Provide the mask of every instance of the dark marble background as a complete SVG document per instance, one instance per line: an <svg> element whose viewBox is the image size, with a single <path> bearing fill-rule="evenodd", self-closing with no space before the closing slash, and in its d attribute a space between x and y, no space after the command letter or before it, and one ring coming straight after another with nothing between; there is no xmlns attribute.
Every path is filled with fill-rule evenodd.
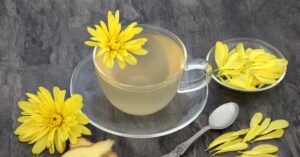
<svg viewBox="0 0 300 157"><path fill-rule="evenodd" d="M149 139L131 139L119 137L103 132L90 125L93 135L89 138L93 141L109 138L115 139L117 143L115 149L121 157L157 157L169 151L207 124L208 115L215 108L224 102L233 101L239 103L241 112L235 124L224 131L210 131L197 141L184 156L189 157L206 157L210 155L203 151L211 141L221 133L247 127L251 116L256 112L260 111L274 119L283 118L289 121L290 125L282 139L265 142L274 144L280 147L279 157L300 157L300 68L300 0L140 0L102 0L0 0L0 157L24 157L31 156L31 145L19 142L13 131L19 124L16 119L21 114L16 102L25 98L25 92L36 92L39 85L51 88L56 85L62 88L69 89L70 78L73 70L79 62L88 54L92 52L92 48L82 44L89 36L85 28L105 18L108 10L120 9L121 15L121 23L127 24L133 21L161 26L177 34L184 42L190 55L203 58L216 41L237 37L253 37L267 41L279 49L289 61L287 76L280 85L275 88L265 92L253 94L249 94L234 92L224 88L214 82L209 85L209 97L207 105L201 115L189 126L173 134L159 138ZM48 151L38 156L44 157L50 156ZM222 156L232 156L235 154L225 154ZM53 156L61 156L57 154Z"/></svg>

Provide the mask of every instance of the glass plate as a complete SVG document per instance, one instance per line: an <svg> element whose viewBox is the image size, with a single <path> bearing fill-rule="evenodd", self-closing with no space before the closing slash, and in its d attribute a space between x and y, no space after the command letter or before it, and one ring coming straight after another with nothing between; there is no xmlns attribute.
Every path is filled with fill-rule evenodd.
<svg viewBox="0 0 300 157"><path fill-rule="evenodd" d="M199 90L193 92L182 94L177 94L165 108L158 112L147 116L135 116L124 113L115 108L106 98L103 94L97 80L91 54L81 61L74 71L71 80L70 91L72 95L77 93L82 95L84 99L84 106L82 110L90 119L91 124L100 129L109 133L125 137L138 138L148 138L157 137L169 134L183 128L189 124L199 116L206 104L208 96L208 88L207 86Z"/></svg>

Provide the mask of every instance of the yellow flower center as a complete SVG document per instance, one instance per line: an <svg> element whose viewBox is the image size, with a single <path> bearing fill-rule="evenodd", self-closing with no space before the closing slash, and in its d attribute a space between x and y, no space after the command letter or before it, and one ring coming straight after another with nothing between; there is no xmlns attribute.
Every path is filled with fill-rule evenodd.
<svg viewBox="0 0 300 157"><path fill-rule="evenodd" d="M112 40L108 43L108 47L109 47L111 51L116 51L120 50L120 48L122 44L119 42L113 39L114 40Z"/></svg>
<svg viewBox="0 0 300 157"><path fill-rule="evenodd" d="M52 116L51 114L50 120L50 124L55 125L53 126L57 126L61 125L61 124L63 120L62 116L60 114L56 113L55 112Z"/></svg>

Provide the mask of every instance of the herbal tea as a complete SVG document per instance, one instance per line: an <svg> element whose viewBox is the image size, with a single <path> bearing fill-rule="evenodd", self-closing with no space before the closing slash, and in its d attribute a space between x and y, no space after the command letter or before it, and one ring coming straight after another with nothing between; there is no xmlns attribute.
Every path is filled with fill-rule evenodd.
<svg viewBox="0 0 300 157"><path fill-rule="evenodd" d="M176 93L178 85L184 64L185 58L183 49L175 40L164 34L147 30L144 30L141 34L137 35L137 38L144 37L148 39L147 43L144 45L144 49L148 50L148 54L144 56L136 56L138 61L137 65L134 66L127 64L126 68L122 70L118 66L114 66L111 70L102 64L102 57L95 58L96 63L102 72L97 71L100 84L105 95L113 105L122 111L130 114L139 115L147 115L158 111L165 107L174 96ZM162 83L162 85L158 86L156 85Z"/></svg>

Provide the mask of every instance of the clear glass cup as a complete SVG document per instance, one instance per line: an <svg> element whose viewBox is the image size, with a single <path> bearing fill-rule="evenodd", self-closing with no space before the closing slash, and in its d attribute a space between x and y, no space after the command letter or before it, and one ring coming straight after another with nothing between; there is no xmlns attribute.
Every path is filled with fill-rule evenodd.
<svg viewBox="0 0 300 157"><path fill-rule="evenodd" d="M177 36L165 29L156 26L148 25L139 25L144 28L141 34L145 32L150 33L159 33L164 35L175 41L181 50L181 54L180 69L175 73L173 75L162 81L154 84L148 84L138 85L128 84L120 82L115 79L111 78L97 63L96 53L98 49L96 46L93 53L93 61L95 68L98 80L102 90L107 99L117 108L122 111L129 114L136 115L148 115L159 111L165 107L172 99L176 93L183 93L190 92L201 89L206 86L209 82L211 78L212 72L211 66L205 60L201 59L192 59L189 61L187 61L187 54L186 49L183 43ZM202 73L196 77L185 77L193 70L198 70ZM155 61L152 62L155 64Z"/></svg>

